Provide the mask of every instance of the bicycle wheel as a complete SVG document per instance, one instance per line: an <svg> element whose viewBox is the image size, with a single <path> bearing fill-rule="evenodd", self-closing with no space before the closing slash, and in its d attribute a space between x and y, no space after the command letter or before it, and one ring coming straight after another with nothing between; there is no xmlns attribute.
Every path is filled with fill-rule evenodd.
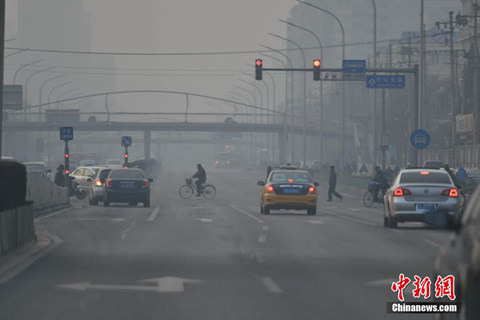
<svg viewBox="0 0 480 320"><path fill-rule="evenodd" d="M368 191L364 194L363 198L363 202L365 207L371 207L374 203L375 202L373 194L369 191Z"/></svg>
<svg viewBox="0 0 480 320"><path fill-rule="evenodd" d="M182 185L179 190L179 194L182 199L188 199L192 197L194 192L193 188L191 186L187 185Z"/></svg>
<svg viewBox="0 0 480 320"><path fill-rule="evenodd" d="M209 200L214 198L216 194L216 188L212 185L207 185L203 186L202 194L205 199L209 199Z"/></svg>

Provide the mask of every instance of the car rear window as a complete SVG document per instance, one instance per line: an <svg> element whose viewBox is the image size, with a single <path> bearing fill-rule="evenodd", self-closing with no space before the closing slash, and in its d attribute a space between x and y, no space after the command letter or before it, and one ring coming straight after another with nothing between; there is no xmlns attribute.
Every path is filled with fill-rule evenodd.
<svg viewBox="0 0 480 320"><path fill-rule="evenodd" d="M306 173L300 172L275 172L271 174L270 182L311 182L310 176Z"/></svg>
<svg viewBox="0 0 480 320"><path fill-rule="evenodd" d="M443 184L451 184L450 178L446 172L436 172L426 171L424 172L402 172L400 179L400 184L411 183L422 183Z"/></svg>
<svg viewBox="0 0 480 320"><path fill-rule="evenodd" d="M111 171L111 169L106 169L108 170L101 170L99 174L99 179L106 179L110 173Z"/></svg>
<svg viewBox="0 0 480 320"><path fill-rule="evenodd" d="M144 179L144 175L143 171L137 170L133 170L124 169L120 170L113 170L110 175L110 178L119 179Z"/></svg>

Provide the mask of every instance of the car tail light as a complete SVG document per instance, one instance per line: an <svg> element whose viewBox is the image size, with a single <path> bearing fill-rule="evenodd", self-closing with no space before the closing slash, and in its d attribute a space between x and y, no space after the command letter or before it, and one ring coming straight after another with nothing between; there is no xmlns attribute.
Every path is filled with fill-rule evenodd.
<svg viewBox="0 0 480 320"><path fill-rule="evenodd" d="M428 171L423 171L419 174L424 175L428 175L431 173Z"/></svg>
<svg viewBox="0 0 480 320"><path fill-rule="evenodd" d="M289 178L288 181L290 183L294 182L294 179Z"/></svg>
<svg viewBox="0 0 480 320"><path fill-rule="evenodd" d="M218 164L220 162L217 160L216 159L215 164Z"/></svg>
<svg viewBox="0 0 480 320"><path fill-rule="evenodd" d="M101 186L104 184L100 181L102 180L95 180L94 183L95 186Z"/></svg>
<svg viewBox="0 0 480 320"><path fill-rule="evenodd" d="M230 164L230 161L226 161L227 164Z"/></svg>
<svg viewBox="0 0 480 320"><path fill-rule="evenodd" d="M314 186L310 186L308 192L311 193L315 193L316 189Z"/></svg>
<svg viewBox="0 0 480 320"><path fill-rule="evenodd" d="M274 191L274 187L272 185L268 185L266 189L267 193L273 193Z"/></svg>
<svg viewBox="0 0 480 320"><path fill-rule="evenodd" d="M142 183L142 188L148 188L149 184L150 183L146 180L143 180Z"/></svg>
<svg viewBox="0 0 480 320"><path fill-rule="evenodd" d="M449 189L446 189L442 191L441 195L444 196L452 197L457 198L459 195L459 193L457 189L453 188Z"/></svg>
<svg viewBox="0 0 480 320"><path fill-rule="evenodd" d="M401 188L396 188L394 192L394 196L403 196L410 195L412 194L410 190L409 189Z"/></svg>
<svg viewBox="0 0 480 320"><path fill-rule="evenodd" d="M112 181L111 180L107 180L106 182L106 186L109 187L113 186L112 185Z"/></svg>

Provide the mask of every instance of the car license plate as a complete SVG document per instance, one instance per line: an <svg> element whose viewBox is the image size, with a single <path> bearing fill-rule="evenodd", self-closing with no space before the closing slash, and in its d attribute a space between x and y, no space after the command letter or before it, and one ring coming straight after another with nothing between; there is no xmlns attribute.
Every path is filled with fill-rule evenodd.
<svg viewBox="0 0 480 320"><path fill-rule="evenodd" d="M436 210L436 205L424 204L417 204L416 206L416 210L419 211L423 211L432 212Z"/></svg>
<svg viewBox="0 0 480 320"><path fill-rule="evenodd" d="M284 190L283 188L283 193L286 194L299 194L301 190L302 189L286 188Z"/></svg>
<svg viewBox="0 0 480 320"><path fill-rule="evenodd" d="M134 188L134 184L133 183L130 183L126 184L121 184L121 188L124 189L132 189Z"/></svg>

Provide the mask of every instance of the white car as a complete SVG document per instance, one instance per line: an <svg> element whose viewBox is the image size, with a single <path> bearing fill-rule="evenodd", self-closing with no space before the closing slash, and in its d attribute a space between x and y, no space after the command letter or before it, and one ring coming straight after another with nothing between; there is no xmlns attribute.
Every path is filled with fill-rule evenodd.
<svg viewBox="0 0 480 320"><path fill-rule="evenodd" d="M123 166L123 164L121 160L115 159L107 159L105 163L106 165L107 166L111 168L122 168Z"/></svg>

